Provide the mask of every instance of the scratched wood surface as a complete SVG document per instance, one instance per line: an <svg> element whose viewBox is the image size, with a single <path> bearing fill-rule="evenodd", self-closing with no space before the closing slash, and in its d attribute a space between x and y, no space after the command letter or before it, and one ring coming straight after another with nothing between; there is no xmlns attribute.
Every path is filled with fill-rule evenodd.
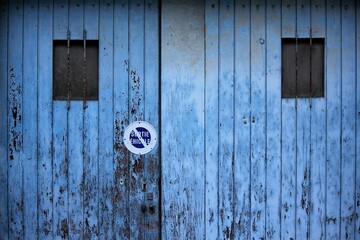
<svg viewBox="0 0 360 240"><path fill-rule="evenodd" d="M160 151L158 146L147 158L131 156L122 143L124 129L132 120L147 120L159 129L159 6L157 1L119 1L74 0L64 1L1 1L1 138L1 191L0 230L0 239L134 239L158 239L160 235L160 209L159 205ZM100 89L98 101L69 101L56 101L52 101L52 43L54 39L66 40L69 30L71 40L82 40L86 29L86 39L99 41L99 83ZM153 210L142 214L139 206L144 202ZM144 184L148 186L146 192L139 187ZM145 164L137 166L139 159Z"/></svg>
<svg viewBox="0 0 360 240"><path fill-rule="evenodd" d="M354 0L270 0L266 1L234 0L190 0L138 1L124 0L12 1L0 0L0 192L0 239L262 239L358 239L360 222L359 115L359 35L360 4ZM99 99L95 101L71 101L69 110L66 101L52 101L53 39L66 40L68 29L72 40L82 40L85 28L88 39L99 40ZM325 38L325 98L281 98L281 38ZM149 121L158 131L159 145L147 156L136 156L127 151L123 143L123 133L127 125L136 120ZM140 210L143 203L147 207L145 213Z"/></svg>

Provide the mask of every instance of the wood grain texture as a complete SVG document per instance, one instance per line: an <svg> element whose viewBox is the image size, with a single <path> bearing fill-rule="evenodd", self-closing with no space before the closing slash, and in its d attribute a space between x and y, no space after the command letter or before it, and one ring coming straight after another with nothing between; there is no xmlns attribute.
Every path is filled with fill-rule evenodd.
<svg viewBox="0 0 360 240"><path fill-rule="evenodd" d="M206 1L205 10L205 46L206 50L205 59L205 160L205 169L205 201L204 205L205 209L205 238L219 238L219 205L218 201L219 197L219 160L219 138L218 134L219 118L219 98L218 93L219 89L218 76L219 66L218 68L219 60L218 50L219 42L219 28L218 24L219 18L218 14L219 8L217 1Z"/></svg>
<svg viewBox="0 0 360 240"><path fill-rule="evenodd" d="M281 228L281 239L296 239L296 201L295 197L296 187L296 131L297 127L296 122L297 115L296 110L297 99L286 99L282 98L282 122L281 137L282 147L281 145L282 153L282 196L282 209L281 213L282 217ZM288 1L282 1L282 38L295 38L296 34L296 5L295 1L290 0Z"/></svg>
<svg viewBox="0 0 360 240"><path fill-rule="evenodd" d="M265 6L259 1L251 1L251 76L251 145L251 179L251 215L252 226L251 237L257 239L265 238L265 215L266 188L265 184L266 140L266 114L265 110L266 96L266 85L265 81L266 69L266 53L265 49L266 43L265 34Z"/></svg>
<svg viewBox="0 0 360 240"><path fill-rule="evenodd" d="M38 16L37 1L29 1L24 7L24 26L23 41L24 49L30 49L23 57L23 99L28 99L23 102L23 148L22 159L24 168L24 191L23 195L24 203L24 239L35 239L37 236L37 191L30 191L25 189L37 189L37 138L33 135L38 131L37 120L37 100L35 96L37 95L37 65L35 64L37 60L37 49L32 46L37 46L37 18Z"/></svg>
<svg viewBox="0 0 360 240"><path fill-rule="evenodd" d="M123 216L129 216L129 190L130 184L129 159L129 154L123 142L123 135L126 127L129 123L129 91L129 38L128 34L129 28L129 7L127 2L123 4L119 1L115 2L114 17L114 68L118 70L114 72L114 167L114 175L115 187L114 192L115 196L114 223L114 231L119 239L130 239L130 219Z"/></svg>
<svg viewBox="0 0 360 240"><path fill-rule="evenodd" d="M357 216L360 216L360 173L359 169L360 163L360 79L360 47L357 43L356 54L356 105L356 143L356 164L355 162L356 170L356 207L356 212ZM360 3L356 1L356 42L359 43L360 41L360 33L359 35L360 27ZM360 238L360 218L355 219L355 239Z"/></svg>
<svg viewBox="0 0 360 240"><path fill-rule="evenodd" d="M251 97L251 81L250 77L251 73L250 67L251 63L251 52L250 48L251 44L250 35L251 34L250 27L251 22L250 18L251 12L251 8L250 1L241 1L235 2L235 44L234 48L235 60L235 94L234 98L235 103L234 124L234 153L235 157L234 166L234 236L247 239L251 237L251 154L250 150L251 138L251 111L250 107Z"/></svg>
<svg viewBox="0 0 360 240"><path fill-rule="evenodd" d="M159 52L160 44L159 33L160 29L159 22L159 7L160 1L144 2L144 49L144 78L145 82L144 91L144 100L145 104L144 111L144 120L153 125L157 132L157 144L153 150L145 156L144 171L144 180L147 185L147 189L145 193L144 200L149 208L149 211L144 220L144 228L140 230L144 232L144 239L160 239L161 222L160 218L161 210L159 205L160 197L160 189L161 185L160 178L160 123L160 70L159 72L160 56Z"/></svg>
<svg viewBox="0 0 360 240"><path fill-rule="evenodd" d="M220 1L219 10L219 84L219 124L218 128L219 134L219 237L223 239L230 239L234 237L234 223L233 219L234 197L234 183L233 179L234 173L234 125L234 50L234 1Z"/></svg>
<svg viewBox="0 0 360 240"><path fill-rule="evenodd" d="M340 204L341 206L340 193L341 145L341 64L340 66L341 58L341 9L337 2L338 1L328 1L327 6L327 17L326 36L327 42L326 73L327 78L326 97L326 108L327 113L326 120L326 140L326 157L327 164L326 169L326 238L329 239L333 238L336 239L340 238Z"/></svg>
<svg viewBox="0 0 360 240"><path fill-rule="evenodd" d="M21 238L24 233L23 227L24 223L23 212L24 208L23 193L23 165L21 156L23 136L23 66L22 68L23 52L22 50L23 40L22 36L23 32L23 21L18 21L18 19L23 19L23 4L19 1L14 1L9 3L9 29L8 36L10 40L8 44L8 75L8 107L7 111L9 115L8 120L8 154L9 158L8 165L8 176L9 182L8 186L9 216L10 225L9 234L9 238Z"/></svg>
<svg viewBox="0 0 360 240"><path fill-rule="evenodd" d="M83 199L83 236L85 239L96 238L99 236L99 181L98 177L99 167L99 106L98 101L86 101L86 108L82 108L83 126L83 132L82 136L83 146L83 187L81 192ZM99 2L95 0L84 0L84 19L83 25L86 32L86 39L98 39L99 29Z"/></svg>
<svg viewBox="0 0 360 240"><path fill-rule="evenodd" d="M356 142L356 133L355 129L356 123L356 97L356 57L354 49L355 48L350 46L356 46L356 35L354 33L356 29L355 22L355 1L351 0L347 0L342 2L341 10L342 9L341 19L342 25L342 42L341 47L342 51L341 68L342 81L341 92L341 153L340 194L341 204L340 209L341 213L340 232L340 238L345 239L355 239L355 217L356 219L355 209L356 175L356 152L355 148Z"/></svg>
<svg viewBox="0 0 360 240"><path fill-rule="evenodd" d="M7 55L8 45L8 38L7 34L8 30L8 1L4 0L0 2L0 9L1 13L0 18L0 113L1 111L0 120L0 165L6 167L0 167L0 190L3 192L0 196L0 205L3 206L0 210L0 230L3 234L3 238L6 239L9 237L9 233L8 228L9 224L8 199L8 166L8 160L9 162L8 153L8 86L8 59Z"/></svg>
<svg viewBox="0 0 360 240"><path fill-rule="evenodd" d="M138 2L130 1L129 22L129 102L129 122L140 121L144 120L144 112L145 108L144 95L145 80L144 69L144 26L145 22L144 15L144 2ZM144 228L144 215L141 210L141 206L144 202L144 193L142 189L145 182L144 176L145 156L130 154L129 165L130 184L129 187L129 209L133 209L129 213L130 239L144 239L144 231L139 230Z"/></svg>
<svg viewBox="0 0 360 240"><path fill-rule="evenodd" d="M0 239L99 239L359 239L359 120L359 4L354 0L269 0L265 2L245 0L197 1L184 0L148 1L99 0L65 1L0 1L0 165L0 206ZM72 40L82 40L85 29L88 39L99 40L99 101L71 101L67 110L67 101L52 100L53 40L66 40L69 28ZM282 38L325 38L325 98L281 98L282 51ZM123 132L130 122L144 119L158 130L158 146L145 157L129 153L123 143ZM143 203L147 207L145 214L140 210ZM307 81L313 75L301 75Z"/></svg>
<svg viewBox="0 0 360 240"><path fill-rule="evenodd" d="M53 24L52 20L53 12L53 5L47 1L40 1L39 4L38 41L42 43L41 48L38 48L38 62L37 66L38 70L38 93L37 97L38 105L38 116L37 123L40 127L37 132L38 146L38 185L37 189L38 195L38 229L39 233L38 237L41 239L49 238L52 236L53 228L53 186L52 182L53 164L53 143L52 136L53 116L52 93L52 82L48 80L52 78L52 40Z"/></svg>
<svg viewBox="0 0 360 240"><path fill-rule="evenodd" d="M99 22L99 173L98 171L99 180L99 237L110 239L114 236L113 228L114 224L113 212L114 208L114 183L112 173L113 175L113 138L114 140L113 123L114 118L113 107L114 82L113 75L114 70L113 61L113 10L113 1L109 1L105 3L100 4Z"/></svg>
<svg viewBox="0 0 360 240"><path fill-rule="evenodd" d="M277 36L281 36L281 9L278 7L282 4L278 0L268 1L266 7L266 81L266 204L265 208L266 214L266 239L281 239L281 173L281 115L281 81L278 80L281 79L281 39Z"/></svg>
<svg viewBox="0 0 360 240"><path fill-rule="evenodd" d="M204 190L204 79L204 14L202 1L164 1L162 5L162 35L161 57L162 61L161 72L161 121L162 191L162 238L188 239L186 238L200 239L204 238Z"/></svg>
<svg viewBox="0 0 360 240"><path fill-rule="evenodd" d="M295 239L308 239L310 232L310 174L311 170L310 155L310 138L311 130L310 126L311 118L311 98L302 98L297 100L296 131L296 184L295 189L296 213L296 232ZM296 10L297 14L296 25L296 34L298 38L310 38L311 34L310 29L311 29L310 8L311 8L310 1L306 0L296 1ZM301 64L297 70L296 72L297 90L298 93L310 88L310 71L302 71L299 68L306 69L307 64ZM297 61L300 62L303 52L310 52L310 49L303 49L307 47L302 46L302 44L305 40L298 41L297 50ZM310 64L307 67L310 67Z"/></svg>
<svg viewBox="0 0 360 240"><path fill-rule="evenodd" d="M311 131L310 142L310 181L310 223L309 239L325 239L325 208L326 186L326 161L326 122L323 120L326 119L326 102L325 98L311 98L311 120L310 127ZM317 1L311 1L311 35L315 38L325 38L326 33L325 20L326 22L325 7L325 0L319 0Z"/></svg>

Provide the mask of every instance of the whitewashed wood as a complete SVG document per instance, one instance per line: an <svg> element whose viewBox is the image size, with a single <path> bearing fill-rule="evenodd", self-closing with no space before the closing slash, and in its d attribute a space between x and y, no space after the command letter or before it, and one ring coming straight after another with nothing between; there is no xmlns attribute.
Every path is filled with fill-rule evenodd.
<svg viewBox="0 0 360 240"><path fill-rule="evenodd" d="M326 122L327 130L326 137L327 139L326 150L327 159L326 174L326 239L336 239L340 238L340 207L341 203L340 198L340 189L341 139L341 64L340 66L341 58L341 9L337 1L327 1L326 38L326 74L327 78L326 85L326 103L327 110Z"/></svg>
<svg viewBox="0 0 360 240"><path fill-rule="evenodd" d="M355 147L356 143L355 139L356 135L355 128L356 124L356 120L354 116L356 116L356 55L353 46L356 46L356 35L354 33L356 29L355 22L355 0L344 0L341 7L342 11L341 17L342 25L342 30L341 34L342 40L341 46L342 50L341 69L342 80L341 85L341 167L341 176L340 194L341 204L340 209L341 213L340 232L340 238L345 239L355 239L355 224L356 212L355 208L356 176L356 151Z"/></svg>
<svg viewBox="0 0 360 240"><path fill-rule="evenodd" d="M162 63L161 70L161 119L162 193L162 239L204 239L204 233L204 161L204 57L204 22L203 1L169 1L162 2L162 33L161 59Z"/></svg>
<svg viewBox="0 0 360 240"><path fill-rule="evenodd" d="M310 170L310 224L309 239L325 239L325 216L326 170L326 138L324 137L326 134L326 122L323 120L326 119L326 98L311 98L311 123L310 130L311 128ZM314 38L325 38L326 5L324 0L319 0L317 1L311 1L311 36ZM326 83L326 77L325 75L324 84Z"/></svg>
<svg viewBox="0 0 360 240"><path fill-rule="evenodd" d="M268 1L266 7L266 210L266 239L281 239L281 199L281 40L279 36L281 36L281 1L276 0L272 1Z"/></svg>
<svg viewBox="0 0 360 240"><path fill-rule="evenodd" d="M219 18L218 14L219 6L217 1L206 1L205 10L205 46L206 50L205 57L205 142L205 169L205 189L206 187L204 209L205 207L205 238L219 238L219 206L218 202L219 196L219 188L218 184L219 180L219 171L218 166L219 152L219 148L218 144L219 140L218 135L219 117L218 113L219 109L219 99L218 93L219 89L218 82L218 68L219 58L218 54L219 34L219 28L218 24Z"/></svg>
<svg viewBox="0 0 360 240"><path fill-rule="evenodd" d="M282 128L281 132L282 152L282 207L281 215L282 213L281 232L281 239L296 239L296 201L295 197L296 187L296 123L296 99L282 99ZM295 38L296 34L296 2L292 0L287 1L282 1L282 38Z"/></svg>
<svg viewBox="0 0 360 240"><path fill-rule="evenodd" d="M250 59L251 53L250 48L251 44L250 39L250 9L251 11L250 1L235 1L235 22L234 26L235 30L234 60L235 66L235 87L234 104L235 102L234 123L234 180L234 236L246 239L251 238L251 190L250 186L251 182L250 178L251 174L250 147L250 127L251 123L250 102Z"/></svg>

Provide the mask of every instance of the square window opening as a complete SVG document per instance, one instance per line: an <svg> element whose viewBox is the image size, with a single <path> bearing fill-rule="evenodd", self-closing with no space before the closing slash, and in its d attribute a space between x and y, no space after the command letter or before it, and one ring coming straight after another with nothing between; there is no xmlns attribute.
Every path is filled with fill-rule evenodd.
<svg viewBox="0 0 360 240"><path fill-rule="evenodd" d="M317 98L324 97L324 38L282 38L282 98Z"/></svg>
<svg viewBox="0 0 360 240"><path fill-rule="evenodd" d="M99 80L98 75L98 55L99 57L98 48L98 40L86 40L86 49L84 49L84 40L71 40L69 50L68 48L68 40L53 40L53 100L68 100L68 94L69 96L69 100L92 100L98 100L98 84ZM86 55L85 62L84 61L84 54ZM85 75L85 81L83 80Z"/></svg>

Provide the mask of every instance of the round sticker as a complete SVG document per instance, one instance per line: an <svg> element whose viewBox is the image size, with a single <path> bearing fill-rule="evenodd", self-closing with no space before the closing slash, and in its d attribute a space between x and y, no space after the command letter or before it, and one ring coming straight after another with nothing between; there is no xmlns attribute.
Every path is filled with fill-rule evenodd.
<svg viewBox="0 0 360 240"><path fill-rule="evenodd" d="M133 153L142 155L148 153L155 147L157 140L157 134L153 126L150 124L146 122L142 121L132 122L125 130L124 133L124 143L128 150Z"/></svg>

